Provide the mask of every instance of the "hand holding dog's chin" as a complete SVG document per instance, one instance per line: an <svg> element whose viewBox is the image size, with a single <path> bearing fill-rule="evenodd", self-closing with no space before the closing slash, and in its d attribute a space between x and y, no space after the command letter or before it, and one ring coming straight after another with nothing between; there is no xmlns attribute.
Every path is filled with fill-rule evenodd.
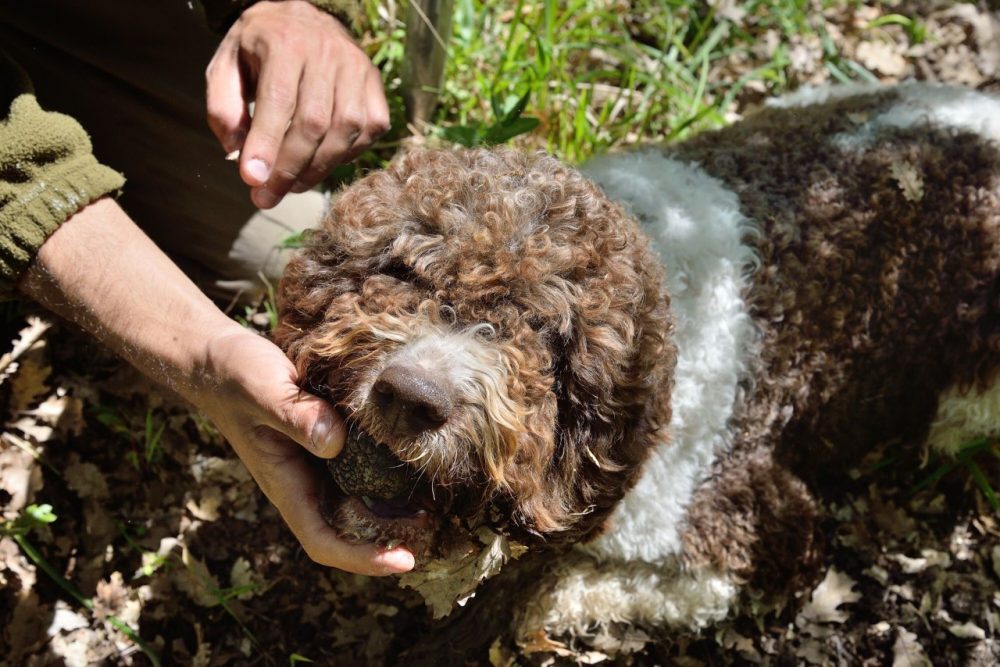
<svg viewBox="0 0 1000 667"><path fill-rule="evenodd" d="M379 72L337 19L305 1L290 0L281 2L259 2L245 10L223 39L206 71L207 122L226 152L240 151L240 175L251 188L251 198L258 208L272 208L289 192L303 192L326 178L332 168L355 158L389 128L389 112ZM252 119L248 112L250 100L255 103Z"/></svg>
<svg viewBox="0 0 1000 667"><path fill-rule="evenodd" d="M415 559L405 548L383 550L373 545L351 544L340 539L319 514L320 481L315 467L308 462L304 449L326 459L340 453L345 435L343 423L328 403L298 389L294 368L281 351L265 339L244 330L223 333L209 342L205 377L209 379L200 396L194 399L229 440L263 491L277 508L310 557L319 563L362 574L383 575L411 570Z"/></svg>
<svg viewBox="0 0 1000 667"><path fill-rule="evenodd" d="M20 289L49 309L77 323L146 374L190 400L215 422L312 558L319 563L359 573L377 575L411 570L414 557L403 548L385 552L374 546L345 543L320 517L318 505L319 474L309 463L306 450L327 458L336 455L342 446L345 429L330 405L298 390L294 367L276 346L228 319L135 225L113 200L103 199L89 205L67 220L44 244L19 284Z"/></svg>

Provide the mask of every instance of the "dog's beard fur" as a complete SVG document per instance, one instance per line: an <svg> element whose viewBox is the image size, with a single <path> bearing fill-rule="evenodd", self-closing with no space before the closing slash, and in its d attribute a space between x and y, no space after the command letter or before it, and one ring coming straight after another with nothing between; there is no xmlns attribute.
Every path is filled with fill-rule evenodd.
<svg viewBox="0 0 1000 667"><path fill-rule="evenodd" d="M552 546L597 535L612 507L634 483L649 447L661 440L670 417L669 400L674 356L661 270L634 222L578 173L551 158L507 152L470 151L413 153L341 193L323 228L313 235L308 248L289 266L279 292L281 323L275 337L296 365L306 389L331 399L344 413L358 442L378 442L411 474L406 498L435 517L420 520L424 531L395 529L416 516L380 516L375 528L358 503L342 504L352 510L328 512L328 519L345 535L385 542L405 541L430 554L444 537L437 532L460 520L487 523L524 541ZM390 367L396 373L431 374L448 407L447 416L424 428L398 429L378 399L377 384Z"/></svg>

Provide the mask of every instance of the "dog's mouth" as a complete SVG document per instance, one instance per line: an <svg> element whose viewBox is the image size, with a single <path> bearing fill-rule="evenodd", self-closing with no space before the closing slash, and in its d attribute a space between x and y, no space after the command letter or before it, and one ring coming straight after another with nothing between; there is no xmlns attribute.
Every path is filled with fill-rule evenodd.
<svg viewBox="0 0 1000 667"><path fill-rule="evenodd" d="M320 504L321 516L343 537L353 542L374 543L388 548L403 545L412 552L416 561L414 570L400 575L399 583L420 593L437 618L449 613L454 605L470 598L482 581L494 575L509 558L519 556L526 548L491 528L484 520L484 509L471 516L462 512L468 501L460 490L442 497L448 489L432 486L412 468L393 455L389 448L354 429L340 454L325 464L329 474L325 476Z"/></svg>
<svg viewBox="0 0 1000 667"><path fill-rule="evenodd" d="M325 476L320 505L321 516L343 537L351 541L373 543L390 548L400 545L407 547L420 560L433 557L441 520L441 500L435 500L426 482L409 466L394 456L387 447L353 428L341 453L325 463L329 474Z"/></svg>

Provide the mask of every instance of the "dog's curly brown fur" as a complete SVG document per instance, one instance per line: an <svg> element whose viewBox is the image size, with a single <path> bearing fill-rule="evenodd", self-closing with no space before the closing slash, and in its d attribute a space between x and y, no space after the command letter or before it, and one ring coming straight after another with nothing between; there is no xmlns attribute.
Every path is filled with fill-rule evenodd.
<svg viewBox="0 0 1000 667"><path fill-rule="evenodd" d="M1000 411L1000 226L1000 123L988 130L952 108L960 90L902 86L896 89L857 92L787 109L769 109L739 125L665 149L652 147L593 160L584 168L611 196L627 203L636 220L577 172L548 157L501 150L412 153L347 189L282 282L278 339L304 378L305 388L336 401L360 434L348 442L372 442L367 461L380 446L430 479L436 525L418 513L400 520L369 497L372 485L346 493L348 513L326 514L333 525L360 524L387 542L445 542L446 516L464 519L466 529L485 523L520 540L558 546L595 540L555 559L542 549L493 581L465 612L490 617L492 596L516 598L516 636L586 636L610 622L699 628L726 617L744 585L767 592L802 583L821 555L816 491L888 433L917 441L938 425L958 423L948 442L927 438L931 445L952 454L968 433L995 433L990 417ZM396 404L379 404L380 384L401 371L432 388L401 413ZM447 400L429 407L430 427L412 428L423 399L444 391ZM1000 101L968 94L962 100L982 111L1000 109ZM353 481L333 465L342 498ZM383 518L412 527L392 533ZM471 378L472 390L450 387Z"/></svg>
<svg viewBox="0 0 1000 667"><path fill-rule="evenodd" d="M549 157L506 151L439 152L414 153L363 179L338 198L322 230L313 235L307 248L288 268L281 285L280 322L276 337L312 390L333 399L356 425L384 442L402 461L414 460L428 442L392 434L356 394L366 378L400 346L426 331L475 329L495 348L506 367L504 386L482 406L468 405L449 421L448 447L437 447L425 467L439 487L473 489L473 509L489 504L514 517L513 532L523 539L541 535L549 544L581 540L599 530L608 513L637 478L642 460L671 417L669 401L675 354L670 338L669 301L661 289L662 271L633 220L574 170Z"/></svg>

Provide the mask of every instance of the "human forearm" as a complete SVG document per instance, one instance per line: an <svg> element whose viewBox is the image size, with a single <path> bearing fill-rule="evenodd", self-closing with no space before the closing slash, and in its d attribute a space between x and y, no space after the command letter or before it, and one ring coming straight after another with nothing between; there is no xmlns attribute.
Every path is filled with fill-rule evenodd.
<svg viewBox="0 0 1000 667"><path fill-rule="evenodd" d="M191 400L204 384L206 343L211 337L241 330L239 326L223 314L134 224L115 202L103 199L86 207L61 226L45 243L20 283L21 290L55 312L80 325L145 373Z"/></svg>

